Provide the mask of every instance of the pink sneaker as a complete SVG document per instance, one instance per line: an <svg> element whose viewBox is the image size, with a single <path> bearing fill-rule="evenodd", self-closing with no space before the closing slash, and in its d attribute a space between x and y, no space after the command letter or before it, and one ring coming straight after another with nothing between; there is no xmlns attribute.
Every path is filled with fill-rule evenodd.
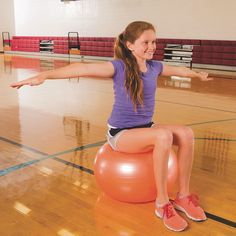
<svg viewBox="0 0 236 236"><path fill-rule="evenodd" d="M183 212L187 215L187 217L195 221L203 221L207 219L203 209L199 206L199 199L197 195L193 194L187 196L182 198L177 195L176 199L173 201L172 202L173 206L178 210L182 211Z"/></svg>
<svg viewBox="0 0 236 236"><path fill-rule="evenodd" d="M155 213L158 217L163 219L164 225L169 229L175 231L183 231L188 225L186 221L181 217L178 214L175 210L172 204L170 202L161 207L156 207Z"/></svg>

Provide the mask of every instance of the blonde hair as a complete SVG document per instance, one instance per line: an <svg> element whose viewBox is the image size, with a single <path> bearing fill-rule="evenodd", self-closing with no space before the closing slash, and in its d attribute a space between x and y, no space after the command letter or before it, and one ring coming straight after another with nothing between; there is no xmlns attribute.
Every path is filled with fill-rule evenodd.
<svg viewBox="0 0 236 236"><path fill-rule="evenodd" d="M143 84L141 78L141 72L138 65L137 61L135 57L132 53L127 47L126 43L129 42L133 44L140 36L143 32L150 29L154 31L155 33L155 29L153 25L147 22L141 21L137 21L130 23L126 28L124 32L119 35L116 40L114 48L114 55L116 59L121 59L125 64L126 73L125 86L130 95L135 110L137 109L137 105L143 105Z"/></svg>

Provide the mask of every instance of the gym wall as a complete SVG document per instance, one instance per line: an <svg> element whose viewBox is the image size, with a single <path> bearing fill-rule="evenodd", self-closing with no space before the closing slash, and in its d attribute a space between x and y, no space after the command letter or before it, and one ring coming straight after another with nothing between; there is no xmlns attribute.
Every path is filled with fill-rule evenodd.
<svg viewBox="0 0 236 236"><path fill-rule="evenodd" d="M81 36L112 37L116 36L130 22L136 20L144 20L152 22L158 28L158 36L162 38L175 38L231 40L236 40L236 32L234 28L236 17L235 18L236 0L230 0L161 0L83 0L67 3L63 3L59 0L14 0L16 35L43 35L66 36L68 31L78 31Z"/></svg>
<svg viewBox="0 0 236 236"><path fill-rule="evenodd" d="M11 36L15 34L15 25L14 8L14 0L0 0L0 52L3 51L2 38L2 32L6 32L4 31L10 32Z"/></svg>

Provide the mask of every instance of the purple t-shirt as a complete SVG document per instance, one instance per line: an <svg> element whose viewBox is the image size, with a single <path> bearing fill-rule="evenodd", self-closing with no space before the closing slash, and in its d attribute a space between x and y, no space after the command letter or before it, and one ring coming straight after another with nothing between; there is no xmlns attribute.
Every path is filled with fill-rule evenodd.
<svg viewBox="0 0 236 236"><path fill-rule="evenodd" d="M141 74L141 78L143 81L143 106L137 105L137 111L135 111L132 101L126 90L125 85L125 65L123 61L118 59L110 61L114 67L114 74L113 78L114 86L113 84L114 94L114 102L112 112L108 121L108 125L118 128L123 128L136 126L146 124L152 121L152 117L154 112L155 100L155 94L157 86L157 79L159 75L163 69L163 64L160 62L152 60L148 60L146 63L147 68L147 72Z"/></svg>

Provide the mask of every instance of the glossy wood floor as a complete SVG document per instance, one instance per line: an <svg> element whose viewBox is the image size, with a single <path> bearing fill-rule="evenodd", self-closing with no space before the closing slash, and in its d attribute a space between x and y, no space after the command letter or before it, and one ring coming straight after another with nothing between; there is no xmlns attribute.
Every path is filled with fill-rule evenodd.
<svg viewBox="0 0 236 236"><path fill-rule="evenodd" d="M14 56L0 55L0 193L0 236L9 236L138 236L177 235L164 228L162 221L154 216L154 203L136 204L129 204L116 201L104 196L96 184L93 173L93 163L96 153L105 140L106 124L113 103L112 80L101 80L89 78L75 78L68 80L47 81L44 85L37 87L24 87L19 90L10 89L9 84L15 81L24 79L41 71L58 67L68 64L68 60L28 58L21 56ZM219 236L231 236L236 235L236 87L236 75L222 72L212 72L215 78L212 82L186 81L174 81L169 78L159 78L155 121L161 123L173 123L189 125L195 131L195 158L191 182L192 191L199 193L201 200L201 204L207 212L208 220L201 223L189 222L189 228L184 232L177 234L192 236L206 235Z"/></svg>

